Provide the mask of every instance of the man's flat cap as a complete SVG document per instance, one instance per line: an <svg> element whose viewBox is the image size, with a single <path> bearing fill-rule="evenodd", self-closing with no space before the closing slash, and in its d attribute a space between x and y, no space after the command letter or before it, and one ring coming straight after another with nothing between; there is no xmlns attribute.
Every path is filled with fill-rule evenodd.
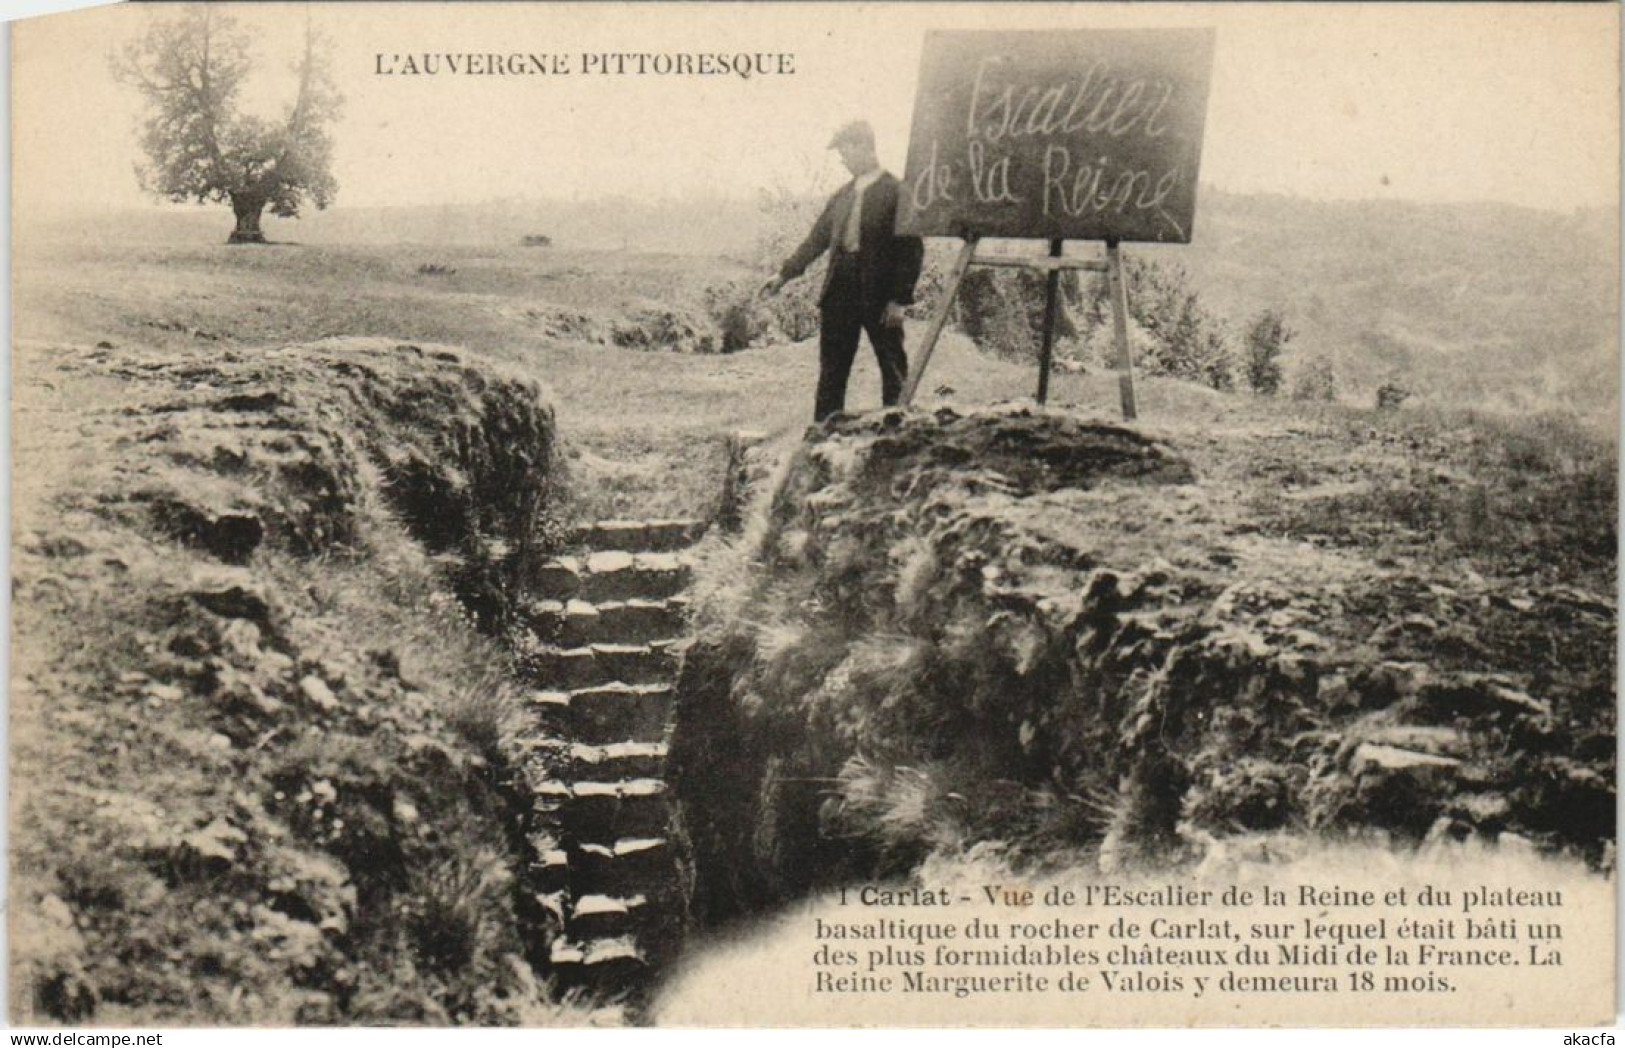
<svg viewBox="0 0 1625 1048"><path fill-rule="evenodd" d="M865 144L872 147L875 141L873 129L869 123L865 120L858 119L847 122L838 129L830 141L828 148L835 148L844 143Z"/></svg>

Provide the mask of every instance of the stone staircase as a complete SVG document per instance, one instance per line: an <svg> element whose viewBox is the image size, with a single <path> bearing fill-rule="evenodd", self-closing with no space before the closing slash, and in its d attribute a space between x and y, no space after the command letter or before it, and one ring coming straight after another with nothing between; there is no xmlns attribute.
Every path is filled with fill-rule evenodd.
<svg viewBox="0 0 1625 1048"><path fill-rule="evenodd" d="M547 948L551 971L564 983L625 991L674 944L681 919L675 856L667 834L671 813L663 775L672 710L673 682L685 631L691 564L686 552L704 529L703 521L605 521L580 530L573 545L579 552L543 564L530 579L530 641L520 653L520 670L530 685L534 731L523 763L535 802L532 883L535 901L559 933Z"/></svg>

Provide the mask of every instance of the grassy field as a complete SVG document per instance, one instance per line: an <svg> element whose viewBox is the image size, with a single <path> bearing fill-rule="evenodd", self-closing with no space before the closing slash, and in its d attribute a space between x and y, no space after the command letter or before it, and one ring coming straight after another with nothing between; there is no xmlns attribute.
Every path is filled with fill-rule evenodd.
<svg viewBox="0 0 1625 1048"><path fill-rule="evenodd" d="M1279 312L1295 332L1286 357L1289 371L1309 357L1333 360L1341 399L1369 405L1376 387L1394 380L1426 404L1536 410L1560 408L1603 417L1608 429L1617 415L1618 209L1564 212L1479 203L1443 204L1398 200L1320 201L1269 195L1238 195L1203 186L1199 219L1189 245L1134 245L1129 254L1186 270L1190 284L1239 347L1250 322L1265 308ZM274 239L340 251L364 245L400 259L450 253L442 244L473 246L514 244L522 234L547 233L561 250L682 252L694 274L710 273L714 257L777 262L800 238L832 186L811 180L790 197L662 200L503 200L471 205L332 209L293 220L268 219L268 234ZM217 245L230 224L223 209L154 207L94 219L53 220L26 212L16 217L24 234L38 228L46 239L94 241L93 257L139 256L186 245Z"/></svg>
<svg viewBox="0 0 1625 1048"><path fill-rule="evenodd" d="M724 435L740 427L775 434L797 431L809 422L818 361L816 342L778 345L726 356L654 352L588 342L557 331L558 316L583 315L606 321L655 306L697 311L706 287L753 276L737 264L683 256L441 246L340 247L285 244L245 248L216 243L191 224L178 230L186 239L144 246L99 243L86 228L48 242L21 244L15 270L17 337L32 342L108 343L190 355L235 348L276 346L341 334L454 344L517 365L552 389L578 471L576 488L581 516L704 514L721 479ZM1036 371L987 358L952 333L940 345L922 390L921 403L946 398L972 403L1032 395ZM1115 380L1107 376L1055 376L1051 402L1115 410ZM1146 383L1142 403L1148 420L1165 420L1215 400L1180 384ZM879 405L878 375L866 348L854 373L848 403L855 409ZM445 266L449 274L423 274L423 266ZM918 345L921 324L911 326L910 346Z"/></svg>
<svg viewBox="0 0 1625 1048"><path fill-rule="evenodd" d="M163 243L100 240L90 226L63 226L19 245L15 267L16 337L32 342L108 343L184 355L287 344L339 334L454 344L517 366L552 390L570 455L579 517L705 514L718 495L726 433L743 427L773 435L798 433L809 421L817 367L817 343L778 344L729 355L653 352L586 340L571 325L609 325L660 308L702 319L705 289L726 283L749 287L757 275L736 263L690 256L445 245L227 247L199 216L188 216ZM1141 422L1154 430L1197 435L1197 446L1219 447L1207 466L1240 491L1253 486L1242 472L1260 469L1255 456L1209 443L1228 433L1248 444L1263 430L1303 424L1327 439L1291 439L1292 464L1279 467L1306 486L1329 474L1371 472L1376 483L1412 490L1403 477L1464 461L1519 473L1523 466L1559 482L1611 468L1613 436L1561 414L1513 415L1426 408L1389 414L1214 393L1179 381L1140 380ZM990 358L952 331L941 340L918 401L975 404L1032 396L1036 370ZM1525 483L1487 485L1481 504L1396 507L1454 530L1467 544L1503 552L1507 529L1545 512ZM1114 375L1054 375L1050 402L1112 419L1118 411ZM865 348L854 371L848 402L854 410L878 406L878 374ZM1350 438L1371 427L1383 433L1418 431L1395 442ZM1379 443L1404 454L1359 465ZM1436 484L1432 502L1465 494ZM1271 436L1258 445L1273 459L1281 442ZM908 345L917 350L923 324L911 324Z"/></svg>

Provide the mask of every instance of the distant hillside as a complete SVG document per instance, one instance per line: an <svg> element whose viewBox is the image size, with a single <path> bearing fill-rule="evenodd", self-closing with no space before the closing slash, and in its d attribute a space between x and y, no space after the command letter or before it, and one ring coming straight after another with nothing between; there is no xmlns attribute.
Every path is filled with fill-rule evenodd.
<svg viewBox="0 0 1625 1048"><path fill-rule="evenodd" d="M1341 397L1367 404L1374 388L1392 377L1430 401L1509 408L1568 408L1600 418L1613 417L1618 400L1618 209L1567 214L1492 204L1426 204L1390 201L1316 202L1291 197L1234 195L1207 188L1201 198L1194 242L1187 246L1133 246L1129 250L1185 267L1208 305L1230 319L1237 334L1263 308L1282 310L1297 333L1291 355L1329 354L1335 359ZM511 246L527 235L545 235L559 248L753 257L765 219L758 200L717 198L668 201L616 198L582 201L511 200L436 207L334 209L298 220L267 220L267 232L274 239L329 245L441 244ZM98 240L147 244L224 239L230 223L225 208L154 209L108 219L82 215L70 223ZM22 214L18 225L25 237L32 219Z"/></svg>
<svg viewBox="0 0 1625 1048"><path fill-rule="evenodd" d="M1618 210L1565 214L1491 204L1453 205L1374 202L1319 203L1283 197L1236 196L1210 191L1203 197L1195 241L1188 248L1137 248L1186 267L1213 307L1239 321L1266 306L1284 310L1299 333L1298 349L1334 353L1341 377L1363 392L1391 376L1438 400L1517 407L1569 405L1588 412L1618 404Z"/></svg>

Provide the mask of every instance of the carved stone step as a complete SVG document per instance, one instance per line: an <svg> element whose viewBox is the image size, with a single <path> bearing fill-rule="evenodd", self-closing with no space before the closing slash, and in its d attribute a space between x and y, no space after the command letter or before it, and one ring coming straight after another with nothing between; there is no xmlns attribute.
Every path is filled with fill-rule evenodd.
<svg viewBox="0 0 1625 1048"><path fill-rule="evenodd" d="M532 790L533 809L554 818L565 834L581 840L614 842L624 836L642 834L653 836L664 830L670 808L665 798L666 784L659 778L636 778L632 779L575 782L549 781L538 784ZM625 832L613 832L622 825Z"/></svg>
<svg viewBox="0 0 1625 1048"><path fill-rule="evenodd" d="M578 689L567 695L569 729L573 737L583 743L595 744L632 741L654 742L663 740L671 710L673 690L670 685L641 685L618 683L595 687Z"/></svg>
<svg viewBox="0 0 1625 1048"><path fill-rule="evenodd" d="M576 542L590 550L622 550L630 552L670 551L692 545L705 531L705 521L688 519L662 519L658 520L604 520L582 529L573 536Z"/></svg>
<svg viewBox="0 0 1625 1048"><path fill-rule="evenodd" d="M582 563L575 557L559 557L545 562L532 569L523 581L525 589L537 598L564 601L574 598L581 589Z"/></svg>
<svg viewBox="0 0 1625 1048"><path fill-rule="evenodd" d="M658 779L635 779L613 782L577 782L569 787L567 799L556 808L561 825L581 841L613 841L625 836L646 834L651 836L663 833L669 824L671 812L665 796L665 783Z"/></svg>
<svg viewBox="0 0 1625 1048"><path fill-rule="evenodd" d="M663 770L668 747L665 742L636 742L628 741L600 744L575 743L570 747L571 773L575 779L608 781L659 776Z"/></svg>
<svg viewBox="0 0 1625 1048"><path fill-rule="evenodd" d="M577 938L609 937L634 933L639 925L648 923L652 918L654 908L650 906L647 897L641 894L618 896L603 894L585 894L577 897L571 907L567 922L570 935Z"/></svg>
<svg viewBox="0 0 1625 1048"><path fill-rule="evenodd" d="M529 884L540 892L553 892L568 888L571 880L571 866L568 854L559 838L550 831L534 831L530 836L531 854Z"/></svg>
<svg viewBox="0 0 1625 1048"><path fill-rule="evenodd" d="M682 636L686 629L687 599L679 596L661 600L632 599L609 601L596 605L580 599L535 601L527 610L526 619L539 643L564 647L576 647L599 643L639 644Z"/></svg>
<svg viewBox="0 0 1625 1048"><path fill-rule="evenodd" d="M671 645L599 643L575 648L543 647L522 655L519 660L520 672L536 684L556 690L571 690L609 683L646 684L672 680L675 671L676 652Z"/></svg>
<svg viewBox="0 0 1625 1048"><path fill-rule="evenodd" d="M537 644L564 647L580 646L584 641L572 634L568 627L568 608L577 605L591 606L572 598L568 601L549 599L533 600L521 609L521 617L530 630Z"/></svg>
<svg viewBox="0 0 1625 1048"><path fill-rule="evenodd" d="M524 702L529 721L538 737L547 736L558 736L569 732L571 728L570 693L564 690L538 690L527 693Z"/></svg>
<svg viewBox="0 0 1625 1048"><path fill-rule="evenodd" d="M537 892L534 896L537 908L548 915L553 926L560 929L564 928L568 923L570 894L567 890L555 890L544 892Z"/></svg>
<svg viewBox="0 0 1625 1048"><path fill-rule="evenodd" d="M692 562L685 553L631 553L624 551L603 551L589 554L584 558L566 556L547 561L533 569L523 583L535 599L565 602L579 598L594 603L635 598L662 600L674 595L686 586L691 577Z"/></svg>
<svg viewBox="0 0 1625 1048"><path fill-rule="evenodd" d="M573 938L555 940L550 947L550 959L554 968L564 975L590 979L612 978L640 970L645 966L646 960L636 941L629 935L606 938Z"/></svg>
<svg viewBox="0 0 1625 1048"><path fill-rule="evenodd" d="M606 636L614 636L624 643L640 643L684 636L688 630L689 599L682 596L675 596L656 601L637 598L597 605L598 621Z"/></svg>
<svg viewBox="0 0 1625 1048"><path fill-rule="evenodd" d="M687 586L691 578L692 564L687 555L667 553L647 553L631 554L621 551L590 553L585 559L585 571L578 575L579 589L573 596L595 603L636 598L648 600L661 600L675 595Z"/></svg>
<svg viewBox="0 0 1625 1048"><path fill-rule="evenodd" d="M601 671L590 648L561 649L548 646L520 653L516 661L519 674L528 681L551 690L568 690L602 681Z"/></svg>
<svg viewBox="0 0 1625 1048"><path fill-rule="evenodd" d="M677 893L675 853L663 837L630 837L603 843L586 842L578 844L571 852L571 884L574 891L619 894L637 893L652 897Z"/></svg>
<svg viewBox="0 0 1625 1048"><path fill-rule="evenodd" d="M571 785L562 781L546 781L532 784L532 807L538 813L556 821L572 799Z"/></svg>

